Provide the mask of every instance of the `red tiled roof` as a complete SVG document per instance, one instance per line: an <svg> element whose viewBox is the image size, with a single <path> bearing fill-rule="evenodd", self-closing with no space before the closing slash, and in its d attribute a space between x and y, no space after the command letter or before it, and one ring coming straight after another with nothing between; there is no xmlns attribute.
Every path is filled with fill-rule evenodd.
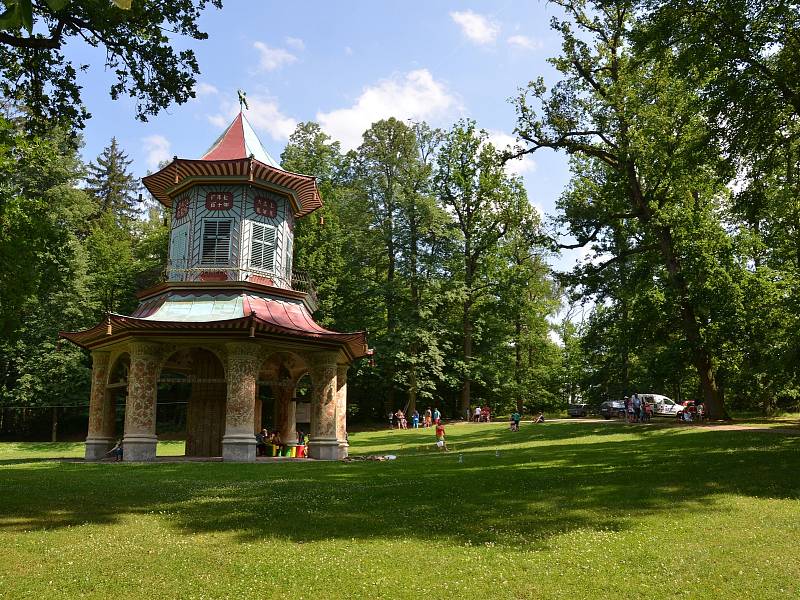
<svg viewBox="0 0 800 600"><path fill-rule="evenodd" d="M341 333L325 329L315 322L304 304L243 294L242 305L245 315L232 319L205 321L164 321L146 318L154 313L166 302L167 294L144 302L138 308L132 317L110 313L106 321L86 330L75 332L60 332L60 336L84 348L94 348L135 335L183 335L239 337L243 334L248 334L251 324L257 337L276 336L330 346L337 346L345 350L353 359L365 356L368 351L365 332Z"/></svg>

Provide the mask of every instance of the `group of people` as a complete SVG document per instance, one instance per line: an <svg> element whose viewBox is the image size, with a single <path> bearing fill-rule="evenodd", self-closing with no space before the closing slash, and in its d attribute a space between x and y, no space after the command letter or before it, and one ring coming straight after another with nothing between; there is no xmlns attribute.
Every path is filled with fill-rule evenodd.
<svg viewBox="0 0 800 600"><path fill-rule="evenodd" d="M649 422L651 419L653 411L653 405L645 401L635 392L631 397L626 396L624 397L626 420L631 423L640 423Z"/></svg>
<svg viewBox="0 0 800 600"><path fill-rule="evenodd" d="M267 456L269 447L276 446L279 455L285 451L287 443L282 440L279 430L274 430L270 433L265 427L256 436L256 456ZM297 446L305 446L305 442L306 438L305 433L301 431L297 431Z"/></svg>
<svg viewBox="0 0 800 600"><path fill-rule="evenodd" d="M471 420L474 422L491 422L491 411L490 406L486 405L484 407L476 406L471 416Z"/></svg>
<svg viewBox="0 0 800 600"><path fill-rule="evenodd" d="M416 429L420 427L430 427L435 424L439 424L441 420L441 413L437 407L432 410L429 406L422 415L415 409L411 415L411 422L412 428ZM389 413L389 423L390 429L408 429L408 421L403 410L399 409L397 411Z"/></svg>
<svg viewBox="0 0 800 600"><path fill-rule="evenodd" d="M677 420L680 422L688 422L703 421L705 417L705 408L703 403L690 400L683 403L684 408L677 413Z"/></svg>

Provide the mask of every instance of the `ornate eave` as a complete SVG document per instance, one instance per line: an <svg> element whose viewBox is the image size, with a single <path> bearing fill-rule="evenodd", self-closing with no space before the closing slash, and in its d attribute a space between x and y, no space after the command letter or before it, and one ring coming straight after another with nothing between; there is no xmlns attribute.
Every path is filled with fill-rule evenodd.
<svg viewBox="0 0 800 600"><path fill-rule="evenodd" d="M172 207L173 198L189 185L193 183L247 183L268 189L277 189L288 194L293 204L294 216L298 218L306 215L321 207L322 203L315 177L290 172L262 163L253 157L228 160L193 160L176 158L162 169L142 179L143 183L155 198L166 207Z"/></svg>
<svg viewBox="0 0 800 600"><path fill-rule="evenodd" d="M303 323L296 323L294 319L279 315L278 308L260 314L253 309L250 315L232 319L209 321L163 321L109 313L106 320L89 329L75 332L59 332L61 337L90 350L112 345L130 338L164 338L197 339L220 338L230 342L239 339L272 340L310 350L328 349L343 350L350 361L367 355L366 337L364 332L340 333L327 330L314 323L310 317Z"/></svg>

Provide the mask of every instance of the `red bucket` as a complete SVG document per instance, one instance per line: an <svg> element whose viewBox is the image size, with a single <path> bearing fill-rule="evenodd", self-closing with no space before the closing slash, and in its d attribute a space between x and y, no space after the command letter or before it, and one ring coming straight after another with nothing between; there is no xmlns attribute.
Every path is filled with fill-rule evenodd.
<svg viewBox="0 0 800 600"><path fill-rule="evenodd" d="M296 457L299 458L304 458L305 456L305 446L303 445L299 445L295 447L296 449Z"/></svg>

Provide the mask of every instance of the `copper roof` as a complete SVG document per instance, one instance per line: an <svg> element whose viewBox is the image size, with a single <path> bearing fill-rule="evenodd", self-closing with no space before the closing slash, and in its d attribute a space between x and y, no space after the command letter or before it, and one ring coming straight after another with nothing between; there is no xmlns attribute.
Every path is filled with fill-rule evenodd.
<svg viewBox="0 0 800 600"><path fill-rule="evenodd" d="M245 294L235 295L228 293L211 294L167 293L142 302L132 316L109 313L106 320L89 329L75 332L61 332L60 336L84 348L95 348L133 336L149 336L194 335L201 337L220 337L233 338L249 334L252 325L255 338L275 337L343 349L354 359L365 356L367 351L365 332L341 333L325 329L314 321L306 306L301 302Z"/></svg>

